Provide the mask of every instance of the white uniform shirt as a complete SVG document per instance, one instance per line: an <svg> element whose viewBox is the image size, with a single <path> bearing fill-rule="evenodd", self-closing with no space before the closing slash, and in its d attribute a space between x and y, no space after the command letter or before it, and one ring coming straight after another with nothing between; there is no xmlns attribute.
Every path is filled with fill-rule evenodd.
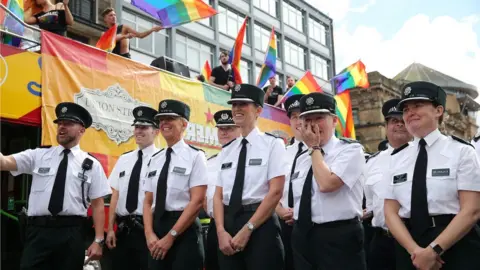
<svg viewBox="0 0 480 270"><path fill-rule="evenodd" d="M364 153L361 144L357 143L351 143L340 140L333 136L323 148L324 154L324 160L330 170L342 180L344 185L334 192L324 193L320 192L319 188L314 176L312 178L312 198L311 200L312 222L319 224L335 221L351 219L362 216L363 186L363 179L362 175L365 165ZM297 163L292 178L292 184L294 199L294 219L298 221L298 214L303 187L309 170L312 165L311 157L306 151L297 159Z"/></svg>
<svg viewBox="0 0 480 270"><path fill-rule="evenodd" d="M473 138L471 142L471 143L475 148L477 156L478 157L480 158L480 140L479 138L476 142Z"/></svg>
<svg viewBox="0 0 480 270"><path fill-rule="evenodd" d="M427 144L426 149L428 157L427 174L427 196L428 208L430 216L445 214L457 214L460 209L458 194L458 190L480 191L480 164L476 156L475 149L471 146L441 134L437 129L424 138ZM400 204L399 216L402 218L410 218L411 194L413 175L415 163L419 152L419 138L415 138L407 147L391 156L390 165L388 169L384 174L385 180L388 184L384 198L388 199L397 200Z"/></svg>
<svg viewBox="0 0 480 270"><path fill-rule="evenodd" d="M260 132L258 128L254 128L246 138L248 142L246 146L247 148L245 174L242 198L242 205L247 205L262 202L269 191L269 181L274 178L279 176L283 176L287 173L288 165L285 158L286 154L285 145L282 139ZM218 175L217 186L223 187L223 201L224 205L229 205L231 195L235 179L239 156L242 146L242 141L243 137L239 137L230 143L224 146L217 157L220 171Z"/></svg>
<svg viewBox="0 0 480 270"><path fill-rule="evenodd" d="M372 226L387 229L384 214L384 198L381 196L384 194L388 184L384 179L383 174L389 165L391 154L394 149L389 145L387 149L369 158L366 163L364 175L365 179L365 184L364 188L366 200L367 212L373 211Z"/></svg>
<svg viewBox="0 0 480 270"><path fill-rule="evenodd" d="M135 164L137 162L139 149L122 154L119 158L109 177L110 186L119 192L118 202L116 209L116 214L120 216L131 215L126 208L126 202L128 193L128 189L132 171ZM131 214L143 215L143 203L145 195L144 185L144 181L142 181L142 176L146 174L147 170L147 165L152 155L160 150L153 144L142 150L142 166L140 174L139 182L138 198L137 209Z"/></svg>
<svg viewBox="0 0 480 270"><path fill-rule="evenodd" d="M87 216L87 210L83 205L81 185L85 178L84 191L84 196L93 199L103 197L112 193L104 171L98 160L83 151L76 144L68 155L68 163L65 186L63 209L59 214L65 216L72 215L83 216ZM12 175L28 174L32 174L32 184L29 199L28 216L50 216L51 214L48 208L50 197L59 165L64 156L63 151L65 149L62 145L49 148L42 148L30 149L13 155L17 165L17 171L11 171ZM86 158L93 160L92 169L87 171L83 174L82 164Z"/></svg>
<svg viewBox="0 0 480 270"><path fill-rule="evenodd" d="M291 168L293 164L293 162L299 148L299 143L301 142L296 139L295 139L293 144L287 146L286 149L286 161L288 164L288 169L287 174L289 175L291 171ZM286 208L288 207L288 202L289 182L291 181L285 181L284 187L283 194L282 198L280 202L283 207ZM309 148L305 145L303 145L302 150L306 150Z"/></svg>
<svg viewBox="0 0 480 270"><path fill-rule="evenodd" d="M165 206L165 211L183 211L190 201L190 189L197 186L206 186L208 181L205 153L200 150L190 147L183 139L172 146L172 150L168 173L167 184L167 188ZM161 171L166 160L166 149L162 149L161 151L154 154L147 165L147 172L144 176L144 189L148 192L153 192L153 201L152 210L155 207L157 187L158 182Z"/></svg>
<svg viewBox="0 0 480 270"><path fill-rule="evenodd" d="M213 199L215 192L216 188L216 184L219 170L218 160L217 156L219 155L214 155L207 160L208 180L208 184L206 196L207 198L207 213L212 219L213 217Z"/></svg>

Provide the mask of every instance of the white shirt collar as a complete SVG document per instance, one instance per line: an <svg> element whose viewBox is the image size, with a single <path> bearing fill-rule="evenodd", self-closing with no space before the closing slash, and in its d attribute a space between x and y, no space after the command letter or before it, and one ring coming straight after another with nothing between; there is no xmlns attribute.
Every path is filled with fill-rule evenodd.
<svg viewBox="0 0 480 270"><path fill-rule="evenodd" d="M79 144L75 145L74 147L70 148L71 152L72 153L74 157L79 153L81 152L81 150L79 146ZM57 152L58 150L58 155L63 154L63 150L66 148L61 145L60 144L58 148Z"/></svg>
<svg viewBox="0 0 480 270"><path fill-rule="evenodd" d="M156 148L154 143L151 144L151 145L143 149L142 150L143 156L149 156L153 155L156 151ZM137 153L140 149L137 145Z"/></svg>
<svg viewBox="0 0 480 270"><path fill-rule="evenodd" d="M429 147L431 147L441 135L440 131L437 129L436 129L423 138L426 142ZM421 138L415 137L414 140L414 142L417 146Z"/></svg>
<svg viewBox="0 0 480 270"><path fill-rule="evenodd" d="M334 146L339 140L340 139L336 138L333 134L332 137L330 139L322 148L325 154L327 154L332 150Z"/></svg>

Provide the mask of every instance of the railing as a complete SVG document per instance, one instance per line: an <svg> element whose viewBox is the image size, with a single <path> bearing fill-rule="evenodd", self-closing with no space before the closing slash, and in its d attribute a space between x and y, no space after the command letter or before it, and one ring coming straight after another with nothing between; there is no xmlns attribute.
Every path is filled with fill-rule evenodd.
<svg viewBox="0 0 480 270"><path fill-rule="evenodd" d="M0 2L0 9L8 13L8 16L12 18L19 23L24 27L29 30L31 31L39 37L40 35L40 29L36 27L27 24L22 20L24 19L18 17L4 5ZM26 50L30 49L30 48L39 46L40 45L40 41L35 39L20 35L17 34L13 32L9 31L9 29L0 28L0 34L3 35L8 35L25 40L31 43L33 43L31 47L26 48Z"/></svg>

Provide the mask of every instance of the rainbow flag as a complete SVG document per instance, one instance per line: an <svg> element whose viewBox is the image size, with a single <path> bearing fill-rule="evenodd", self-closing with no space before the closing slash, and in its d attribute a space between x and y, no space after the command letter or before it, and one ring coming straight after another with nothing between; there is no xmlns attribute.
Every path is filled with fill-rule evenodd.
<svg viewBox="0 0 480 270"><path fill-rule="evenodd" d="M277 45L276 38L273 26L272 29L269 43L266 52L264 64L263 64L259 75L257 79L257 86L261 88L265 85L268 79L276 75L276 70L277 49Z"/></svg>
<svg viewBox="0 0 480 270"><path fill-rule="evenodd" d="M110 52L112 52L116 45L117 26L116 24L102 34L96 45L97 48Z"/></svg>
<svg viewBox="0 0 480 270"><path fill-rule="evenodd" d="M201 73L204 77L206 82L208 82L210 78L211 74L211 68L209 64L208 60L206 60L203 68Z"/></svg>
<svg viewBox="0 0 480 270"><path fill-rule="evenodd" d="M315 92L323 92L323 91L315 79L310 71L307 71L303 77L295 83L295 85L286 93L282 99L282 103L289 97L293 95L300 94L307 94Z"/></svg>
<svg viewBox="0 0 480 270"><path fill-rule="evenodd" d="M365 70L365 65L359 60L345 69L339 74L332 78L333 81L336 88L336 93L338 94L348 89L359 87L362 88L368 88L370 85L368 80L368 76Z"/></svg>
<svg viewBox="0 0 480 270"><path fill-rule="evenodd" d="M352 110L351 104L350 91L346 90L341 93L334 96L336 103L336 114L338 118L337 125L335 131L337 137L345 137L349 138L356 139Z"/></svg>
<svg viewBox="0 0 480 270"><path fill-rule="evenodd" d="M23 36L24 32L24 26L3 10L0 10L0 25L3 25L3 29L7 30L18 35ZM20 19L23 19L24 15L24 6L23 0L1 0L1 3ZM2 43L10 45L17 47L20 46L22 39L8 35L4 35L3 38Z"/></svg>
<svg viewBox="0 0 480 270"><path fill-rule="evenodd" d="M153 16L160 21L163 28L168 28L210 17L218 13L215 9L201 0L132 0L131 4Z"/></svg>
<svg viewBox="0 0 480 270"><path fill-rule="evenodd" d="M245 17L244 21L239 31L236 39L232 49L230 50L229 59L229 63L231 66L233 81L236 84L241 84L242 82L240 70L240 63L242 51L244 36L245 36L248 17Z"/></svg>

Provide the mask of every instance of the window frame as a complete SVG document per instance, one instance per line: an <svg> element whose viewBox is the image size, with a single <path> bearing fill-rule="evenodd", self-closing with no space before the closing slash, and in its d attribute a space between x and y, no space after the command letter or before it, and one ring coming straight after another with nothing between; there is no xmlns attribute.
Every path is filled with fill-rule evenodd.
<svg viewBox="0 0 480 270"><path fill-rule="evenodd" d="M201 73L205 60L202 56L202 51L205 55L207 53L211 56L207 59L212 66L214 55L214 51L215 49L213 45L192 37L187 34L177 30L176 34L175 43L176 45L180 43L185 46L185 50L184 54L186 59L180 59L180 56L178 56L178 51L176 46L175 50L175 54L173 58L176 60L181 60L181 62L187 65L190 70L196 73ZM187 57L189 54L188 52L189 48L195 50L199 51L199 64L198 69L195 67L189 65ZM193 44L188 42L192 41L200 45L197 47L190 45ZM207 47L211 50L207 51L202 48L202 45ZM179 38L183 38L185 40L179 40Z"/></svg>
<svg viewBox="0 0 480 270"><path fill-rule="evenodd" d="M218 10L219 14L217 15L218 31L222 34L234 39L236 39L236 38L246 16L246 15L243 14L238 12L227 6L221 4L218 5ZM229 18L233 20L233 16L230 14L235 14L237 22L237 28L232 36L229 32L229 25L228 27ZM247 21L246 31L244 39L244 44L250 44L250 37L249 33L250 29L250 17ZM227 33L223 32L221 28L224 24L226 28L225 28ZM225 17L225 21L223 22L221 21L224 15Z"/></svg>

